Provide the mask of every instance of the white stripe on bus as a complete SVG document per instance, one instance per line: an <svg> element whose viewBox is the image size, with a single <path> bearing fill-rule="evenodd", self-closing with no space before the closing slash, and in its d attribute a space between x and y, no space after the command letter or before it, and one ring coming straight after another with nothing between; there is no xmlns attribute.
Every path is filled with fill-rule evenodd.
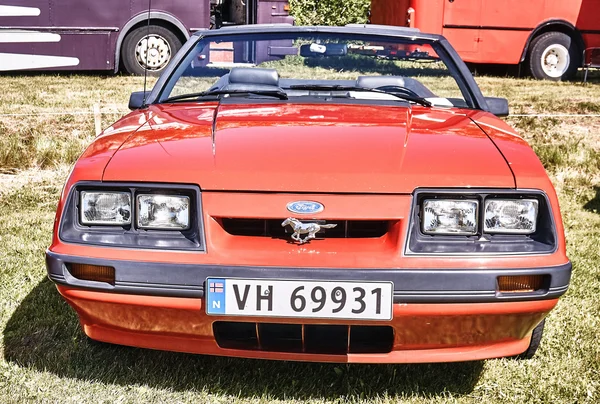
<svg viewBox="0 0 600 404"><path fill-rule="evenodd" d="M0 53L0 71L5 71L31 69L58 67L77 66L80 62L78 58L57 56L33 55L6 53Z"/></svg>
<svg viewBox="0 0 600 404"><path fill-rule="evenodd" d="M0 5L0 17L6 17L29 16L39 16L41 12L39 8L32 7L14 6Z"/></svg>
<svg viewBox="0 0 600 404"><path fill-rule="evenodd" d="M41 32L32 31L2 30L0 28L0 43L18 43L59 42L61 38L60 34Z"/></svg>

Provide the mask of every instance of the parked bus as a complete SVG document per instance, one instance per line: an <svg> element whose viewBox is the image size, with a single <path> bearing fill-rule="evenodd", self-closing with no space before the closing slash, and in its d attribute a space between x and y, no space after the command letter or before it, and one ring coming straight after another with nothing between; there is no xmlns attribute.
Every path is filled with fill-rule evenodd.
<svg viewBox="0 0 600 404"><path fill-rule="evenodd" d="M372 0L370 21L375 24L397 25L415 27L427 32L443 34L451 43L465 61L473 63L514 64L522 63L538 79L558 80L572 78L580 67L591 58L591 48L600 48L600 0Z"/></svg>
<svg viewBox="0 0 600 404"><path fill-rule="evenodd" d="M0 71L37 69L56 70L122 70L134 74L143 74L145 66L150 74L159 74L190 35L195 31L229 25L264 23L293 23L293 18L289 16L289 0L152 0L148 11L149 0L0 0Z"/></svg>

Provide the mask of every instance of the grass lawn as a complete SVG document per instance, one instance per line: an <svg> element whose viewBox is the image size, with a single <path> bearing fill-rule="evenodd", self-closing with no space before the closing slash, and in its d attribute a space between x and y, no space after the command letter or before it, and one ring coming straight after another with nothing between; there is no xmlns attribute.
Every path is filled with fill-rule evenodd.
<svg viewBox="0 0 600 404"><path fill-rule="evenodd" d="M542 346L533 360L525 361L505 359L452 364L416 365L345 365L300 363L220 358L146 350L96 343L85 337L71 308L60 297L45 273L44 250L49 245L55 206L70 165L93 138L94 122L89 112L96 103L103 108L102 123L104 128L126 111L129 92L143 88L141 78L117 76L0 75L0 284L0 402L46 401L51 402L286 402L452 402L544 402L600 403L600 117L512 117L506 118L530 141L545 165L559 193L569 250L574 269L571 288L548 318ZM508 97L514 114L541 113L600 114L600 74L594 74L591 84L538 82L524 79L481 77L477 79L486 95Z"/></svg>

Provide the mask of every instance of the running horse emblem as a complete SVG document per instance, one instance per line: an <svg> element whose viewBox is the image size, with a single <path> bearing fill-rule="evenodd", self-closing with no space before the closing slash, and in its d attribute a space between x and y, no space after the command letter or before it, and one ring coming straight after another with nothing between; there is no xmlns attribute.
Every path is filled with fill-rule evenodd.
<svg viewBox="0 0 600 404"><path fill-rule="evenodd" d="M296 219L292 218L287 218L282 222L281 226L284 227L290 225L294 232L291 237L295 241L299 242L299 244L303 244L311 240L316 238L316 234L323 229L329 229L333 228L337 226L337 224L320 224L312 222L313 223L304 223ZM307 236L302 239L301 235L307 234Z"/></svg>

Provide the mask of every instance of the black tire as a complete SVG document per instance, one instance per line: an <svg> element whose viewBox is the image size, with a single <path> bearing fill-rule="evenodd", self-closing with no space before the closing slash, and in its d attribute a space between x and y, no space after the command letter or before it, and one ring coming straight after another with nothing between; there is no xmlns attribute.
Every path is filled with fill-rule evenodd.
<svg viewBox="0 0 600 404"><path fill-rule="evenodd" d="M526 359L530 359L534 356L540 345L542 339L545 323L545 319L534 328L529 346L526 351L514 358L522 360Z"/></svg>
<svg viewBox="0 0 600 404"><path fill-rule="evenodd" d="M574 77L582 63L582 55L576 42L567 34L560 32L547 32L533 39L529 47L527 63L532 76L538 79L543 79L555 81L568 80ZM552 69L553 59L549 58L556 58L558 65L565 63L563 68ZM549 74L548 70L554 70L554 74ZM544 70L543 64L547 65L547 70ZM544 56L547 63L542 62Z"/></svg>
<svg viewBox="0 0 600 404"><path fill-rule="evenodd" d="M138 45L142 39L148 36L148 35L154 39L154 43L159 43L163 46L155 48L151 47L152 55L158 55L154 58L150 58L149 63L148 75L157 76L161 73L168 64L172 58L181 47L182 43L178 37L170 30L162 26L154 25L148 26L144 25L135 29L128 33L123 42L121 49L121 59L122 65L125 71L131 74L138 75L144 75L145 58L141 54L140 57L144 62L138 61Z"/></svg>

